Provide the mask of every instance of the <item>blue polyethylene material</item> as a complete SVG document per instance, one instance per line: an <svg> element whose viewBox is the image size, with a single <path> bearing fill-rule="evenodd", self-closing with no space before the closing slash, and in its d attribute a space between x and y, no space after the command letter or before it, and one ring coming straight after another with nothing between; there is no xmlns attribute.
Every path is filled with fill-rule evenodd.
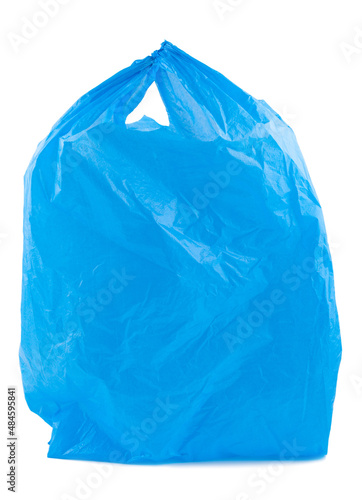
<svg viewBox="0 0 362 500"><path fill-rule="evenodd" d="M160 50L128 67L80 98L55 125L46 139L40 143L25 175L24 241L22 310L21 367L26 400L31 410L40 416L53 428L48 457L142 464L201 461L295 459L320 457L327 453L341 348L331 260L321 208L293 132L265 102L253 98L221 75L165 41ZM154 81L170 118L166 127L147 117L128 125L125 118L137 107Z"/></svg>

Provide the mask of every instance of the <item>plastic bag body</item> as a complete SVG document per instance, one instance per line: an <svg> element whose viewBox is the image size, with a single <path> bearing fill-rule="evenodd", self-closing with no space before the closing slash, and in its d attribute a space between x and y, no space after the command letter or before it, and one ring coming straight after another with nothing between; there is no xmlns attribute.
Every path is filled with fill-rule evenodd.
<svg viewBox="0 0 362 500"><path fill-rule="evenodd" d="M25 176L21 367L26 398L30 408L53 427L49 457L129 463L160 463L219 460L302 459L326 455L341 349L331 261L321 208L293 132L265 102L254 99L219 74L166 42L159 51L127 68L82 97L55 125L50 133L39 146ZM129 126L124 121L155 81L169 116L170 126L161 126L147 117Z"/></svg>

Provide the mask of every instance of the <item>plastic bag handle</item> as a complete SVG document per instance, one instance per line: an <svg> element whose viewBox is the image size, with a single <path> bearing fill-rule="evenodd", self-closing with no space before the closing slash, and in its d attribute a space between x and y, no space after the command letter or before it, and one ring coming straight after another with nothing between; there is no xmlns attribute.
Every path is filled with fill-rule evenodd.
<svg viewBox="0 0 362 500"><path fill-rule="evenodd" d="M60 125L62 134L75 133L98 123L113 123L125 128L126 117L139 105L151 84L155 82L169 117L169 129L200 139L206 139L222 137L228 138L228 126L242 114L246 127L251 116L247 108L249 96L220 74L196 60L169 42L164 41L160 49L143 59L135 62L83 96L53 127L54 132ZM229 116L225 115L225 107L221 109L220 103L230 96L228 108Z"/></svg>
<svg viewBox="0 0 362 500"><path fill-rule="evenodd" d="M143 80L134 81L133 90L125 98L121 112L121 119L124 124L127 117L142 100L150 85L155 82L168 114L171 129L200 138L204 136L210 140L213 134L216 138L225 134L226 129L225 116L219 105L220 100L225 99L225 91L218 86L218 78L222 79L223 87L228 81L231 91L237 89L241 97L247 95L218 73L212 70L165 40L158 51L154 51L152 55L140 61L147 68ZM240 110L236 109L234 116L239 114ZM239 107L233 100L230 104Z"/></svg>

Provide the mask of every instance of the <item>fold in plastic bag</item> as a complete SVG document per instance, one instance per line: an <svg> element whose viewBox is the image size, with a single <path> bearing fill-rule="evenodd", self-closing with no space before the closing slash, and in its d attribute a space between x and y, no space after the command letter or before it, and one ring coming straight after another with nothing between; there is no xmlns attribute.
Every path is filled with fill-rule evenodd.
<svg viewBox="0 0 362 500"><path fill-rule="evenodd" d="M166 41L158 52L134 63L82 97L55 125L46 139L38 147L25 176L24 240L21 359L23 382L28 406L53 428L48 457L130 463L155 463L250 459L298 459L326 455L341 349L331 261L321 209L293 132L265 102L254 99L219 74ZM170 126L162 126L147 117L126 126L126 119L155 81L168 114Z"/></svg>

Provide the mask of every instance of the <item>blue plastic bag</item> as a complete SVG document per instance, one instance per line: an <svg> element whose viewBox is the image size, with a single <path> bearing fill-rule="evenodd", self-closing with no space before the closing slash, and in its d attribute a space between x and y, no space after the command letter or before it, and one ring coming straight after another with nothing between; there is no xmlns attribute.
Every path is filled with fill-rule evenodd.
<svg viewBox="0 0 362 500"><path fill-rule="evenodd" d="M265 102L254 99L219 74L166 41L157 52L133 64L82 97L55 125L46 139L40 144L25 175L24 246L22 312L21 366L27 405L53 428L48 457L128 463L154 463L254 459L299 459L323 456L327 450L341 349L331 260L321 208L293 132ZM169 116L170 126L162 126L147 117L127 126L126 119L155 81Z"/></svg>

